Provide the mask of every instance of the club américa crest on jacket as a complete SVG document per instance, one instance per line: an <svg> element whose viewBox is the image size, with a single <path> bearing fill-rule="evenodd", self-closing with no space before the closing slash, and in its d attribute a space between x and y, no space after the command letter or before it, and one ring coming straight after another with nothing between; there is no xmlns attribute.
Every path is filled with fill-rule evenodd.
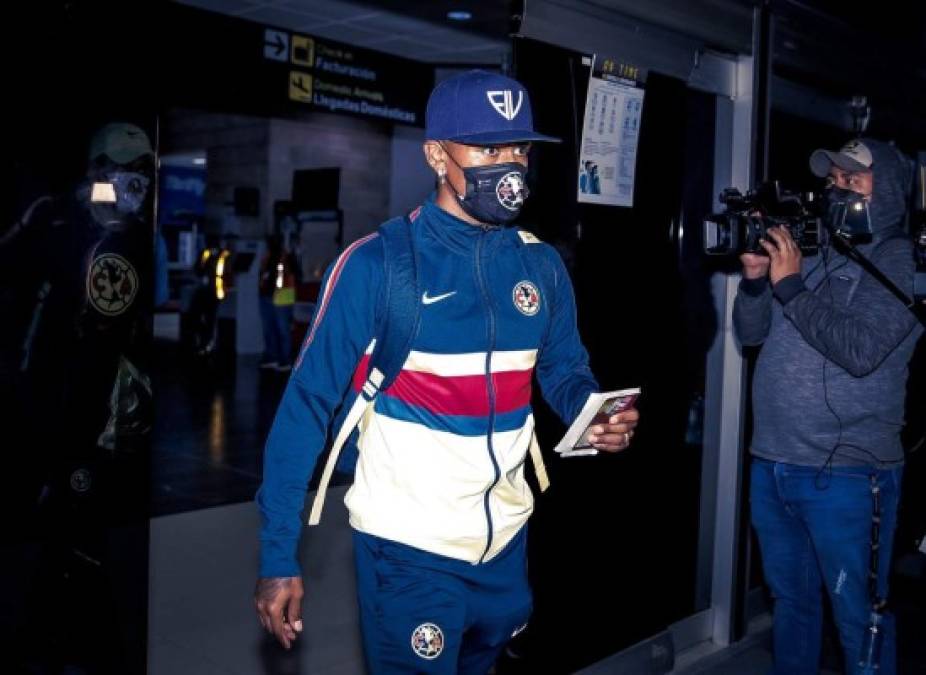
<svg viewBox="0 0 926 675"><path fill-rule="evenodd" d="M535 284L525 280L517 283L513 290L513 299L515 307L523 314L527 316L533 316L537 314L540 308L540 294Z"/></svg>
<svg viewBox="0 0 926 675"><path fill-rule="evenodd" d="M139 286L138 275L135 269L127 259L114 253L107 253L94 258L87 277L87 296L94 309L107 316L115 316L123 313L131 306L138 292Z"/></svg>

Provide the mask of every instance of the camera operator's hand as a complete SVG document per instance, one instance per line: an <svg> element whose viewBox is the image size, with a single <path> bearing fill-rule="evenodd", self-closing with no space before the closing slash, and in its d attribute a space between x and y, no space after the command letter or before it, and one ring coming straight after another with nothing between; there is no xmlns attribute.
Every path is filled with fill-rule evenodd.
<svg viewBox="0 0 926 675"><path fill-rule="evenodd" d="M768 274L771 262L768 256L751 253L745 253L740 256L740 260L743 266L743 276L747 279L754 279L763 278Z"/></svg>
<svg viewBox="0 0 926 675"><path fill-rule="evenodd" d="M768 253L770 260L770 279L773 286L786 277L795 274L799 274L801 269L802 253L788 231L785 227L770 227L768 231L769 236L774 240L774 244L760 239L760 243Z"/></svg>
<svg viewBox="0 0 926 675"><path fill-rule="evenodd" d="M302 577L274 577L258 579L254 595L255 605L261 624L267 631L272 633L285 648L289 649L303 628L301 617L301 603L304 593Z"/></svg>
<svg viewBox="0 0 926 675"><path fill-rule="evenodd" d="M743 277L747 279L758 279L766 277L769 271L770 261L767 256L751 253L745 253L740 256L740 260L743 266ZM759 217L761 213L752 210L749 214L750 217Z"/></svg>

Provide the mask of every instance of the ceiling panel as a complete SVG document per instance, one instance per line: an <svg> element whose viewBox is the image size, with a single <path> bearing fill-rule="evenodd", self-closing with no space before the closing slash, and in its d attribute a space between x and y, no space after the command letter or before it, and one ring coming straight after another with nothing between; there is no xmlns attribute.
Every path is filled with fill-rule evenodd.
<svg viewBox="0 0 926 675"><path fill-rule="evenodd" d="M404 57L434 63L458 62L498 65L510 48L504 31L492 34L464 28L446 18L443 0L422 3L415 0L407 2L356 2L345 0L279 0L258 2L254 0L176 0L182 3L260 23L296 31ZM487 4L495 9L504 4L492 1Z"/></svg>

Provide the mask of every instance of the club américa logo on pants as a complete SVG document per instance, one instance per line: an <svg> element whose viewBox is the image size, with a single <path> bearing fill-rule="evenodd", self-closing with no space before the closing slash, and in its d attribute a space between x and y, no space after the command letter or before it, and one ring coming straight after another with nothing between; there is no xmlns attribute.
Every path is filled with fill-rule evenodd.
<svg viewBox="0 0 926 675"><path fill-rule="evenodd" d="M414 630L411 637L411 646L415 653L420 657L427 660L433 660L440 656L444 647L444 636L440 627L432 623L423 623Z"/></svg>

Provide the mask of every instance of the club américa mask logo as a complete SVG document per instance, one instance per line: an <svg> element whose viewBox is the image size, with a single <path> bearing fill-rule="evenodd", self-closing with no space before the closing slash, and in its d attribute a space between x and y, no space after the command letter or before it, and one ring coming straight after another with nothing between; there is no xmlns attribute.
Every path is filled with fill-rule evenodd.
<svg viewBox="0 0 926 675"><path fill-rule="evenodd" d="M522 175L516 171L512 171L503 176L498 182L496 188L496 192L498 200L506 209L513 211L519 210L523 205L525 200L526 192Z"/></svg>
<svg viewBox="0 0 926 675"><path fill-rule="evenodd" d="M411 637L411 646L415 653L420 657L427 660L433 660L440 656L444 647L444 636L440 627L432 623L423 623L414 630Z"/></svg>
<svg viewBox="0 0 926 675"><path fill-rule="evenodd" d="M513 292L513 299L515 307L523 314L527 316L532 316L536 315L540 308L540 295L536 286L532 283L528 281L522 281L515 285Z"/></svg>

